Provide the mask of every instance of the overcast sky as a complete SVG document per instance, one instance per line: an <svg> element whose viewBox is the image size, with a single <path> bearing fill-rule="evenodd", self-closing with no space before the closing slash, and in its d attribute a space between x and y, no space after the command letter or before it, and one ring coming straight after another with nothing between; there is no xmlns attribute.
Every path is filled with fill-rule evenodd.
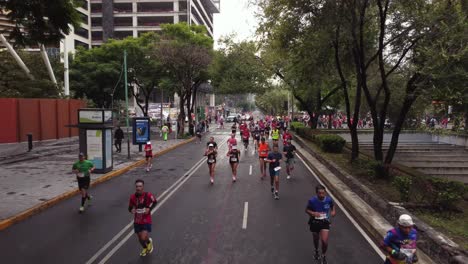
<svg viewBox="0 0 468 264"><path fill-rule="evenodd" d="M253 37L257 26L257 22L254 15L255 6L250 5L248 0L221 0L221 12L214 15L214 31L215 43L223 36L228 35L234 33L237 35L236 40L243 40L248 39Z"/></svg>

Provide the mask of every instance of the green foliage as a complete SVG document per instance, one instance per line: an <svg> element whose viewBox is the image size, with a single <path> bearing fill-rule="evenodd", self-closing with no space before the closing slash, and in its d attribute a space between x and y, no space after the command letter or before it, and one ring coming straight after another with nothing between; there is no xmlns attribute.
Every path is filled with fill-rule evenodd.
<svg viewBox="0 0 468 264"><path fill-rule="evenodd" d="M398 176L396 177L395 177L392 183L397 189L398 190L400 195L400 199L405 202L409 202L410 198L410 192L412 185L412 181L411 177L407 176Z"/></svg>
<svg viewBox="0 0 468 264"><path fill-rule="evenodd" d="M10 34L10 38L14 40L14 44L20 46L37 45L37 43L48 44L57 44L63 38L63 34L68 34L71 30L70 24L76 28L81 25L79 12L76 10L74 2L78 3L81 1L61 0L0 0L0 10L6 10L7 17L16 23L13 30Z"/></svg>
<svg viewBox="0 0 468 264"><path fill-rule="evenodd" d="M319 142L320 147L323 151L327 152L336 153L341 153L343 148L346 144L346 140L341 137L337 135L331 134L321 134L315 136L316 141Z"/></svg>
<svg viewBox="0 0 468 264"><path fill-rule="evenodd" d="M468 189L462 182L450 181L445 179L435 178L430 178L427 182L431 185L425 190L428 191L432 207L441 210L453 210L456 208L456 204L462 200L467 193Z"/></svg>
<svg viewBox="0 0 468 264"><path fill-rule="evenodd" d="M291 130L296 131L296 129L300 128L304 128L305 127L303 123L302 122L298 122L294 121L293 123L292 121L290 125L291 129Z"/></svg>
<svg viewBox="0 0 468 264"><path fill-rule="evenodd" d="M272 74L267 71L256 54L258 51L257 45L251 41L236 43L230 38L220 40L221 48L215 52L214 60L210 68L211 80L216 90L216 94L233 94L250 93L261 94L268 88L268 78Z"/></svg>
<svg viewBox="0 0 468 264"><path fill-rule="evenodd" d="M60 91L49 78L46 68L42 59L38 52L17 52L27 66L36 80L30 80L8 51L5 50L0 52L0 97L40 98L56 98L60 96ZM51 57L50 60L51 64L60 87L61 86L60 82L63 75L63 68L58 58Z"/></svg>
<svg viewBox="0 0 468 264"><path fill-rule="evenodd" d="M273 87L262 94L256 95L255 102L256 106L264 112L275 116L278 115L283 115L287 114L287 109L283 108L288 99L288 91L282 87Z"/></svg>

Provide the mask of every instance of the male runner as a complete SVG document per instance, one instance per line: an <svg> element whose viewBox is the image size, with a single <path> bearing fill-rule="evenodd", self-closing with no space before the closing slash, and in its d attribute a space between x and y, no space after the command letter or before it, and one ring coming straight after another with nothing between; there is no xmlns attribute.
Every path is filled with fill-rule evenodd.
<svg viewBox="0 0 468 264"><path fill-rule="evenodd" d="M149 237L149 233L151 233L152 229L152 223L151 210L157 205L157 201L153 194L149 192L144 192L144 181L140 179L136 179L135 184L136 192L130 196L129 204L128 208L129 212L134 215L134 232L136 233L140 243L143 248L142 253L141 251L140 256L145 256L149 253L153 252L153 248L152 238Z"/></svg>
<svg viewBox="0 0 468 264"><path fill-rule="evenodd" d="M284 133L283 131L282 138L283 142L287 141L291 141L292 140L292 136L288 129L286 128L284 128Z"/></svg>
<svg viewBox="0 0 468 264"><path fill-rule="evenodd" d="M90 185L90 176L91 172L93 172L95 168L94 164L90 160L86 160L83 153L79 153L79 160L73 164L72 170L76 175L79 189L81 193L81 205L79 209L80 213L84 211L85 202L91 200L93 197L88 194L88 190Z"/></svg>
<svg viewBox="0 0 468 264"><path fill-rule="evenodd" d="M278 151L278 147L277 145L273 145L273 152L270 152L266 160L269 164L270 179L271 187L271 191L273 194L275 200L279 200L279 176L281 167L280 166L280 162L282 159L282 154Z"/></svg>
<svg viewBox="0 0 468 264"><path fill-rule="evenodd" d="M271 137L273 141L273 145L278 145L278 142L280 137L280 133L278 128L276 127L274 127L271 132Z"/></svg>
<svg viewBox="0 0 468 264"><path fill-rule="evenodd" d="M383 244L385 251L389 254L386 258L384 264L399 264L414 263L418 262L418 258L416 254L417 244L416 246L417 238L417 231L414 227L414 223L410 215L404 214L400 216L396 227L388 231L384 239Z"/></svg>
<svg viewBox="0 0 468 264"><path fill-rule="evenodd" d="M242 131L242 139L244 146L244 150L247 151L249 142L250 134L250 132L248 128L246 126Z"/></svg>
<svg viewBox="0 0 468 264"><path fill-rule="evenodd" d="M161 129L162 135L164 141L167 141L168 138L169 128L167 124L164 124Z"/></svg>
<svg viewBox="0 0 468 264"><path fill-rule="evenodd" d="M284 141L283 150L283 154L285 155L286 159L286 166L287 178L288 180L291 179L291 173L294 169L294 165L295 161L294 156L295 158L296 147L290 143L290 140L286 140Z"/></svg>
<svg viewBox="0 0 468 264"><path fill-rule="evenodd" d="M265 142L265 138L263 137L262 137L258 147L259 157L259 161L261 176L261 180L263 180L266 176L266 162L265 160L267 159L270 148L268 144L268 143Z"/></svg>
<svg viewBox="0 0 468 264"><path fill-rule="evenodd" d="M153 155L151 141L148 141L144 148L146 161L146 171L149 172L149 171L152 167L152 161Z"/></svg>
<svg viewBox="0 0 468 264"><path fill-rule="evenodd" d="M240 155L241 155L240 151L237 150L237 146L235 145L234 145L231 150L228 151L227 155L229 158L229 162L231 167L232 173L232 181L235 182L236 182L237 178L237 168L240 161Z"/></svg>
<svg viewBox="0 0 468 264"><path fill-rule="evenodd" d="M216 160L217 152L214 147L214 144L210 143L209 145L208 143L208 148L205 152L205 156L207 156L207 162L209 170L210 176L210 183L213 184L214 184L214 178L215 172Z"/></svg>
<svg viewBox="0 0 468 264"><path fill-rule="evenodd" d="M267 121L265 128L265 138L268 140L271 129L270 125Z"/></svg>
<svg viewBox="0 0 468 264"><path fill-rule="evenodd" d="M322 264L327 264L326 257L325 255L328 247L328 241L330 225L330 219L336 215L336 212L333 200L332 198L326 195L326 191L324 186L318 185L316 188L316 196L314 196L309 200L305 211L310 217L308 224L309 224L310 230L313 234L315 253L314 258L317 260L322 259ZM320 257L318 250L319 241L319 237L322 245L322 253Z"/></svg>
<svg viewBox="0 0 468 264"><path fill-rule="evenodd" d="M257 150L259 142L260 142L260 132L258 126L255 126L255 127L252 133L252 136L254 140L254 146L255 150Z"/></svg>

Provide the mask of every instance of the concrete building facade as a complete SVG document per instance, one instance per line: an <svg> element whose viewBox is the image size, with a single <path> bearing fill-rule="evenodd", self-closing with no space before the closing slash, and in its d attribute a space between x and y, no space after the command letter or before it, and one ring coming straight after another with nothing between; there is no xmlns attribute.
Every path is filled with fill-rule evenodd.
<svg viewBox="0 0 468 264"><path fill-rule="evenodd" d="M213 37L213 14L219 12L219 1L205 0L91 0L90 4L91 22L91 38L93 46L99 46L109 38L120 39L131 36L136 37L147 32L156 32L160 30L160 24L173 23L186 22L190 24L204 25L207 29L209 35Z"/></svg>

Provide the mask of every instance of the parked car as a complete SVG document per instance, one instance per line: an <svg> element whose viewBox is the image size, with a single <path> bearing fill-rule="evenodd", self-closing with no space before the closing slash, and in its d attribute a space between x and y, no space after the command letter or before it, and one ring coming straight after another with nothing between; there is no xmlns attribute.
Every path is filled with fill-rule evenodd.
<svg viewBox="0 0 468 264"><path fill-rule="evenodd" d="M234 115L230 115L226 118L226 122L234 122L234 119L237 117Z"/></svg>

